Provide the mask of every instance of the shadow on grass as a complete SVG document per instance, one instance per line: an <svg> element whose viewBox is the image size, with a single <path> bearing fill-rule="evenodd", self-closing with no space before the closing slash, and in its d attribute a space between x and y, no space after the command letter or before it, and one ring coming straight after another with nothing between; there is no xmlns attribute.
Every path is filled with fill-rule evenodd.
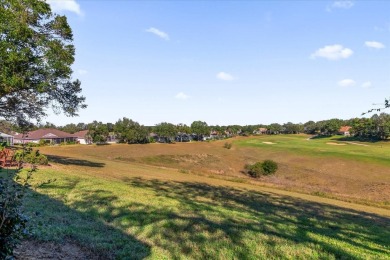
<svg viewBox="0 0 390 260"><path fill-rule="evenodd" d="M167 242L162 246L173 251L175 247L181 247L183 252L190 250L192 243L199 244L199 250L210 241L199 234L199 227L211 234L211 240L226 239L234 246L238 246L234 255L239 259L257 257L253 253L254 249L249 247L248 243L244 243L247 232L252 232L258 235L267 234L266 243L272 243L274 237L277 241L295 244L316 244L327 256L331 255L337 258L355 258L360 255L353 254L354 248L359 248L371 255L381 254L385 256L390 254L388 246L390 242L390 219L373 214L349 210L333 206L310 202L290 197L251 191L238 190L228 187L218 187L205 184L182 182L164 182L156 180L149 181L137 178L125 180L132 186L155 191L157 195L177 200L190 211L196 215L186 215L185 212L178 214L172 214L169 210L153 209L149 207L140 208L138 212L133 210L131 214L136 217L132 218L135 224L155 222L165 219L170 221L169 228L162 233ZM254 221L245 220L229 215L221 215L222 219L218 221L211 221L207 215L213 215L218 212L218 206L236 212L247 213L256 217ZM270 246L268 256L286 258L286 252L275 250L274 246ZM210 251L203 250L201 256L206 258L214 257ZM295 257L305 257L299 254ZM331 241L338 241L339 245Z"/></svg>
<svg viewBox="0 0 390 260"><path fill-rule="evenodd" d="M315 135L309 138L310 139L314 140L319 139L326 139L332 136L330 135Z"/></svg>
<svg viewBox="0 0 390 260"><path fill-rule="evenodd" d="M149 245L124 232L124 231L109 225L105 220L93 215L78 210L65 205L63 201L46 196L29 189L24 198L23 209L26 215L30 217L28 224L31 233L31 237L38 242L55 242L60 245L67 240L80 246L93 254L95 259L144 259L150 255L151 249ZM88 204L100 205L118 199L116 197L107 195L104 191L94 191L96 195L103 199L96 201L90 201ZM75 188L79 181L74 179L68 181L66 185L57 185L64 191ZM13 178L17 173L16 169L13 174L6 174L3 169L0 173L0 178Z"/></svg>
<svg viewBox="0 0 390 260"><path fill-rule="evenodd" d="M73 228L85 228L82 224L98 219L116 228L113 232L120 230L131 230L136 235L142 235L154 246L162 249L169 254L168 258L180 258L185 257L201 259L228 258L246 259L263 258L311 258L313 253L319 258L386 258L390 253L388 246L390 242L390 219L380 216L302 200L270 193L264 193L190 182L172 182L156 180L145 180L141 178L123 179L130 189L136 189L155 194L154 200L174 201L174 206L161 206L157 203L147 203L130 202L124 204L122 200L109 191L98 189L83 193L78 201L72 202L71 207L83 212L81 217L87 218ZM92 234L86 231L85 241L92 235L99 237L106 237L109 231L98 231ZM66 226L72 224L74 218L67 214L54 222L66 222ZM123 247L127 242L123 243L120 238L113 245ZM125 257L125 252L121 249L123 255L115 256L120 258ZM133 240L124 236L128 240Z"/></svg>
<svg viewBox="0 0 390 260"><path fill-rule="evenodd" d="M64 165L74 165L78 166L95 167L104 167L105 165L105 163L96 162L85 160L62 156L51 155L47 155L49 162L52 162Z"/></svg>
<svg viewBox="0 0 390 260"><path fill-rule="evenodd" d="M331 139L334 140L341 141L358 142L376 143L379 142L389 142L389 140L384 140L376 138L366 138L350 136L344 136L342 137L335 137Z"/></svg>
<svg viewBox="0 0 390 260"><path fill-rule="evenodd" d="M150 256L163 258L228 259L250 259L265 258L282 259L286 258L349 259L385 259L390 253L390 219L376 215L269 193L242 190L226 187L190 182L179 182L155 180L147 180L140 178L126 178L122 180L124 185L128 186L129 196L151 196L144 200L135 198L129 202L101 186L90 185L87 190L78 188L86 185L83 179L69 178L60 183L51 183L40 188L49 194L54 190L58 200L32 191L27 198L26 207L30 214L39 214L31 222L35 227L35 236L40 240L59 241L70 238L105 258L128 259L142 259ZM155 248L155 255L151 255L151 246Z"/></svg>

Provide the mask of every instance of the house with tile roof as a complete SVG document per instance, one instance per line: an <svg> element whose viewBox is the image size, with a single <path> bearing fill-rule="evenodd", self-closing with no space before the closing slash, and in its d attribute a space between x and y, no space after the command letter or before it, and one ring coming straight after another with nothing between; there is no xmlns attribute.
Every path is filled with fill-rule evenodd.
<svg viewBox="0 0 390 260"><path fill-rule="evenodd" d="M350 136L350 131L352 127L350 126L342 126L339 130L339 134L346 136Z"/></svg>
<svg viewBox="0 0 390 260"><path fill-rule="evenodd" d="M259 128L255 130L254 129L253 134L258 134L256 135L262 134L266 134L268 130L267 128Z"/></svg>
<svg viewBox="0 0 390 260"><path fill-rule="evenodd" d="M66 142L77 142L78 137L73 134L72 134L55 129L50 128L46 128L44 129L40 129L26 133L27 134L18 134L14 135L14 143L20 143L18 144L25 143L38 143L42 140L44 140L48 143L53 144L58 144Z"/></svg>
<svg viewBox="0 0 390 260"><path fill-rule="evenodd" d="M84 130L80 131L73 134L77 137L79 143L82 144L91 144L93 143L92 140L91 136L88 135L89 130Z"/></svg>

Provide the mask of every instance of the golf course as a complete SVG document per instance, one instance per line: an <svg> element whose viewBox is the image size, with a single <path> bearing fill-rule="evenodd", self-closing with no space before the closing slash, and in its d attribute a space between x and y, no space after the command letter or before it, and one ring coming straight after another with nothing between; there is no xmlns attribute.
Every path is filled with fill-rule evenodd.
<svg viewBox="0 0 390 260"><path fill-rule="evenodd" d="M252 137L239 137L218 141L168 144L150 144L74 145L39 147L40 152L48 156L50 166L40 166L33 176L25 207L27 214L31 216L32 239L24 243L15 253L23 255L28 248L37 244L59 250L72 249L80 258L125 259L338 259L390 259L390 142L356 142L338 136L319 138L303 135L267 135ZM253 178L245 174L244 164L270 159L278 163L278 171L273 175ZM232 143L231 149L223 148L226 142ZM78 260L77 255L68 256Z"/></svg>

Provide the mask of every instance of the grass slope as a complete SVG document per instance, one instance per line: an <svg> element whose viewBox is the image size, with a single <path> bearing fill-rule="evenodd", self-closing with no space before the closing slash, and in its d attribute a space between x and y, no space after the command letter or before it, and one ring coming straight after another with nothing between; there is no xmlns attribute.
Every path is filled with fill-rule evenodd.
<svg viewBox="0 0 390 260"><path fill-rule="evenodd" d="M177 170L108 160L64 157L62 162L41 170L35 174L34 187L28 197L25 206L30 215L39 215L32 220L36 239L62 242L69 239L99 254L104 258L129 259L272 259L294 259L299 258L322 259L389 259L390 251L390 212L381 209L357 210L352 204L339 206L337 201L328 200L327 204L315 202L315 197L303 195L296 196L292 193L241 183L232 182L190 174L181 173ZM46 183L50 178L56 181Z"/></svg>

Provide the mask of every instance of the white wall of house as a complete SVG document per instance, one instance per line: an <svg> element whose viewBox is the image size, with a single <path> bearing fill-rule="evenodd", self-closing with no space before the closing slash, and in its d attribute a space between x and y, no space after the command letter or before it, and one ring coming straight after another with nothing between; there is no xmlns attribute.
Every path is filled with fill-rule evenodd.
<svg viewBox="0 0 390 260"><path fill-rule="evenodd" d="M84 138L78 138L78 142L81 144L87 144L86 139Z"/></svg>

